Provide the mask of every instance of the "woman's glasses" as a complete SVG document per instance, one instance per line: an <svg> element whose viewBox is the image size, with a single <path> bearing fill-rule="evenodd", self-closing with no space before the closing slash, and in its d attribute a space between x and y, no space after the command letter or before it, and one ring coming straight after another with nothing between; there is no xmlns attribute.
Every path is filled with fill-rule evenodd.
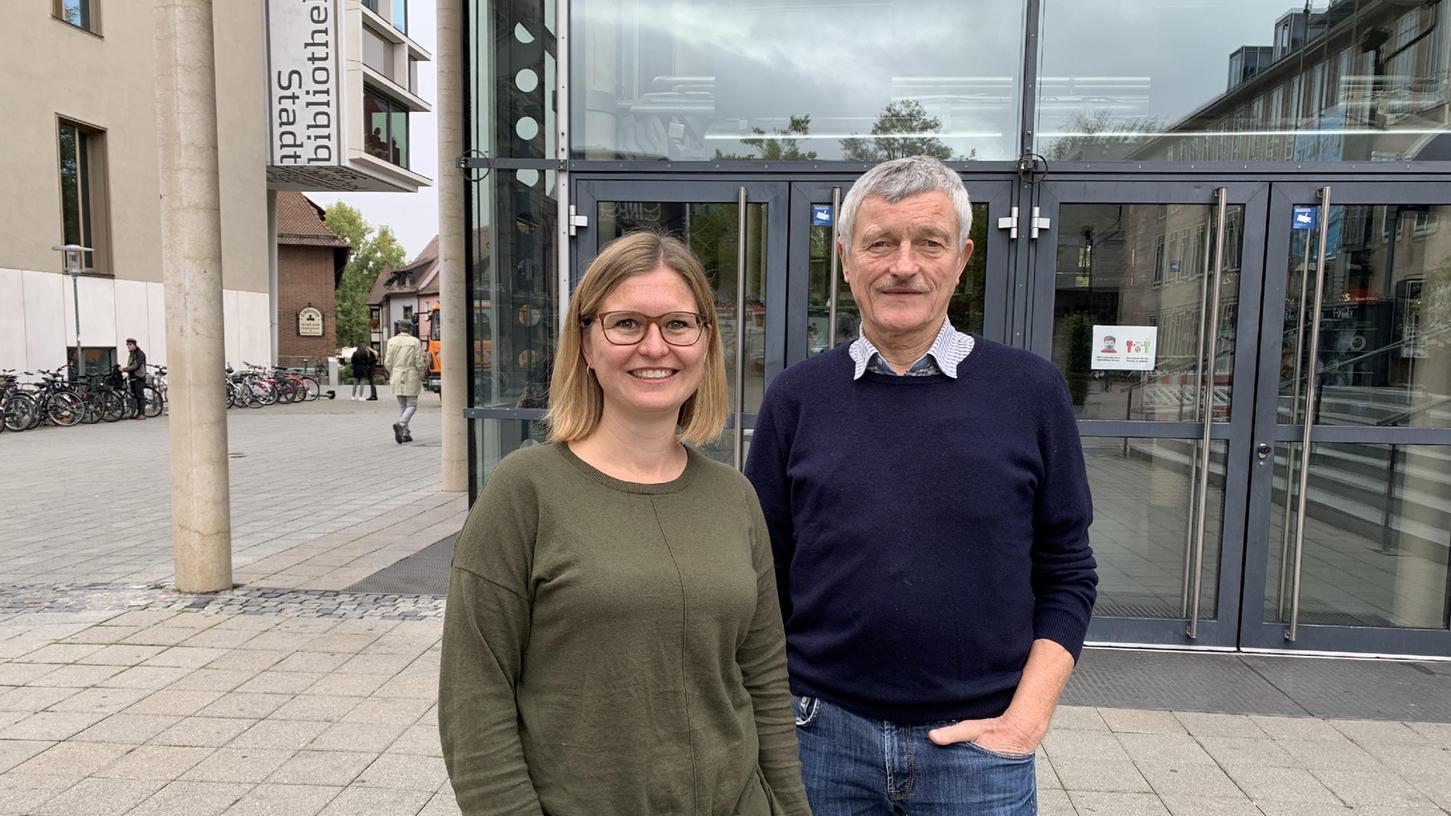
<svg viewBox="0 0 1451 816"><path fill-rule="evenodd" d="M590 320L585 321L587 326L593 319L599 322L606 340L615 345L632 345L644 339L650 325L658 326L662 338L667 344L675 346L691 346L699 340L706 324L705 316L697 313L681 311L671 312L656 316L650 316L630 311L601 312Z"/></svg>

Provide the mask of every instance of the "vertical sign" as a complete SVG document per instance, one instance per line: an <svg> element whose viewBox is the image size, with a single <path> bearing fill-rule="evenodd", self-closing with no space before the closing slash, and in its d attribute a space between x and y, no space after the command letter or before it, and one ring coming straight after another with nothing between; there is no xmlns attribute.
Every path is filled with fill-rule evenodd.
<svg viewBox="0 0 1451 816"><path fill-rule="evenodd" d="M341 165L339 96L341 92L339 26L337 0L266 0L266 31L268 43L269 137L270 165L299 168Z"/></svg>

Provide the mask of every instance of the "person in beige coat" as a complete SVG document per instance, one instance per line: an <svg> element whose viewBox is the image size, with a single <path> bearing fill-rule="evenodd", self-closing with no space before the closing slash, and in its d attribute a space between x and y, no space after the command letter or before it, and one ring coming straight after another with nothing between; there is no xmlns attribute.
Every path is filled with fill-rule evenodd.
<svg viewBox="0 0 1451 816"><path fill-rule="evenodd" d="M422 389L422 378L428 366L426 357L417 338L413 336L411 326L407 323L398 323L396 334L388 341L385 352L384 367L388 373L390 389L400 404L399 420L392 425L395 441L399 444L412 441L409 423L417 408L417 401Z"/></svg>

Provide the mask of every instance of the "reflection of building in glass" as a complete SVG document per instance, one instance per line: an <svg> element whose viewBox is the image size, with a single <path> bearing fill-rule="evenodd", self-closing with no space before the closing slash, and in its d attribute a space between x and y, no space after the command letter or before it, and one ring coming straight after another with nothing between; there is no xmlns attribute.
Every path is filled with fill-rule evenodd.
<svg viewBox="0 0 1451 816"><path fill-rule="evenodd" d="M1451 38L1439 3L1408 4L1389 0L1333 0L1327 8L1289 12L1275 23L1273 46L1244 46L1231 54L1227 91L1149 139L1130 140L1124 158L1177 161L1379 161L1451 159L1451 143L1445 135L1450 97L1447 72Z"/></svg>
<svg viewBox="0 0 1451 816"><path fill-rule="evenodd" d="M763 3L580 0L572 11L575 27L590 33L577 41L574 83L583 90L574 110L574 141L579 159L871 159L884 151L864 157L852 140L902 141L904 153L925 152L923 142L940 141L943 158L1007 159L1015 156L1022 61L1017 42L997 34L1021 29L1023 12L1015 3L985 7L940 0L925 3L883 2L845 4L837 2ZM790 139L800 152L773 153L767 144ZM920 114L902 119L888 111L904 104L915 105Z"/></svg>

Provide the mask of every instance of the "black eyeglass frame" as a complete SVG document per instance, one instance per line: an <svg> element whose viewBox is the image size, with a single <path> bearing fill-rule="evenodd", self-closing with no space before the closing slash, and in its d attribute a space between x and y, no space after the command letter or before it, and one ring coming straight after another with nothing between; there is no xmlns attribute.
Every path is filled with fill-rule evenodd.
<svg viewBox="0 0 1451 816"><path fill-rule="evenodd" d="M581 324L586 329L596 321L609 315L618 314L636 315L645 321L644 332L639 339L623 342L614 340L601 322L601 331L607 342L619 346L635 345L644 340L652 324L658 329L662 340L668 345L676 347L687 347L695 345L703 337L705 329L711 325L707 316L701 313L683 310L678 310L651 316L630 310L614 310L597 313L590 317L582 318ZM700 320L697 336L687 343L672 342L668 337L663 322L670 315L690 315Z"/></svg>

